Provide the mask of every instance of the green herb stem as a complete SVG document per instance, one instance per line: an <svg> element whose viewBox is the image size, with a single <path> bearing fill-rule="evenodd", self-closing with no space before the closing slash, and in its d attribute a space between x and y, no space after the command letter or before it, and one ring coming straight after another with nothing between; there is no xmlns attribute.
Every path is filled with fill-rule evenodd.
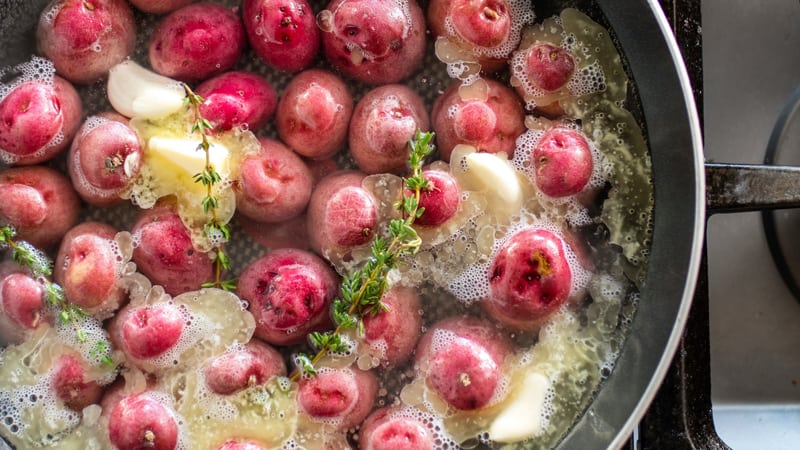
<svg viewBox="0 0 800 450"><path fill-rule="evenodd" d="M420 237L412 226L414 222L425 210L419 204L422 192L428 189L428 183L422 174L422 163L434 150L432 143L433 133L424 133L419 130L409 143L411 150L409 161L412 171L411 176L404 179L404 184L413 194L404 196L395 204L403 218L391 220L389 226L389 243L382 236L376 236L372 244L370 257L364 265L343 279L341 294L333 303L333 317L337 327L332 331L311 333L308 337L317 352L312 356L301 353L296 356L297 370L293 373L291 379L296 382L304 373L312 376L316 374L315 366L328 353L344 353L349 349L342 338L342 333L349 329L357 329L359 334L363 336L363 318L369 315L375 315L387 309L381 300L388 287L387 275L396 265L398 258L404 255L416 253L422 244Z"/></svg>
<svg viewBox="0 0 800 450"><path fill-rule="evenodd" d="M211 217L205 225L204 232L207 237L215 234L215 241L219 241L220 233L226 242L230 237L230 231L227 224L221 222L218 217L217 210L219 202L213 191L215 185L223 180L212 164L210 154L210 143L207 135L213 128L210 122L201 115L200 108L204 99L193 91L188 85L183 84L186 95L186 104L193 109L194 121L192 128L192 133L198 133L202 137L197 149L205 152L205 166L203 171L193 176L194 181L203 185L206 189L206 195L202 201L203 211ZM236 279L223 280L224 271L230 269L230 260L220 243L213 247L212 252L215 266L213 282L205 283L200 287L211 287L218 288L228 291L236 290Z"/></svg>

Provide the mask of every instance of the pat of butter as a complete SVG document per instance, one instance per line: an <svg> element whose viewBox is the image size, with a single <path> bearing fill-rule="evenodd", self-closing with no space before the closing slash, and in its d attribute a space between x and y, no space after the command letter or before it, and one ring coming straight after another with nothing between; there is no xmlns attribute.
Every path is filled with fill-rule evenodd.
<svg viewBox="0 0 800 450"><path fill-rule="evenodd" d="M540 373L531 370L525 376L519 390L503 411L495 418L489 429L489 435L492 440L505 443L516 442L535 436L541 432L541 417L547 391L549 387L549 379Z"/></svg>
<svg viewBox="0 0 800 450"><path fill-rule="evenodd" d="M483 153L475 152L464 155L464 161L468 170L464 174L471 183L480 190L484 190L501 202L510 210L518 210L522 205L524 200L522 187L515 170L506 160L491 153Z"/></svg>
<svg viewBox="0 0 800 450"><path fill-rule="evenodd" d="M206 164L206 153L198 147L201 143L200 139L183 139L157 136L153 136L147 142L147 149L146 153L147 163L160 183L167 185L174 185L179 189L171 191L177 193L182 189L190 189L201 187L200 183L195 183L193 176L205 170ZM230 153L227 147L212 141L209 150L209 157L212 167L223 177L229 176L231 170L229 157Z"/></svg>

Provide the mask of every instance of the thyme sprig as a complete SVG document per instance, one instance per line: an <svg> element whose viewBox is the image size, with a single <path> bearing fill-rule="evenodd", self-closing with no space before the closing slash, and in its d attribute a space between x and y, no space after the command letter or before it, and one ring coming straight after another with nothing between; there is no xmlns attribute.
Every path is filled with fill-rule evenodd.
<svg viewBox="0 0 800 450"><path fill-rule="evenodd" d="M411 175L404 179L405 186L412 194L405 194L395 205L402 217L390 221L387 238L377 235L371 245L371 255L364 264L343 279L340 295L332 304L332 315L336 328L331 331L309 333L309 341L316 353L312 355L301 353L294 358L297 369L291 378L295 381L304 375L315 376L317 372L315 365L327 354L347 354L351 346L343 334L346 330L356 329L359 336L364 336L364 318L387 310L386 305L381 302L383 295L389 287L387 276L402 256L416 253L423 242L412 225L424 212L424 208L419 205L421 193L428 189L428 181L422 176L422 166L425 158L433 152L434 148L432 141L434 134L430 132L422 132L418 130L414 138L409 141L411 152L409 161L412 171Z"/></svg>
<svg viewBox="0 0 800 450"><path fill-rule="evenodd" d="M193 180L206 188L206 194L202 201L203 212L211 217L204 226L204 234L210 241L217 243L210 252L215 264L215 276L214 281L205 283L200 287L206 288L211 287L218 288L228 291L236 290L236 279L222 279L223 272L231 268L230 258L224 250L221 243L226 242L230 239L230 229L227 223L223 223L218 217L217 210L219 203L219 199L214 193L214 187L222 181L222 177L215 169L210 158L210 150L211 144L208 139L208 134L213 128L212 124L201 115L200 108L204 100L202 96L198 95L188 85L183 84L186 95L184 100L185 105L192 108L194 116L191 132L199 134L201 138L201 142L196 150L205 152L205 166L202 171L193 175Z"/></svg>
<svg viewBox="0 0 800 450"><path fill-rule="evenodd" d="M0 249L6 248L11 250L13 261L21 267L28 269L32 277L42 285L44 298L47 304L55 308L57 312L57 318L63 326L71 326L75 331L76 337L81 344L86 343L88 339L84 330L80 326L80 322L89 315L84 309L68 301L61 286L51 281L53 263L46 254L28 242L15 240L17 233L13 226L7 225L0 228ZM110 366L115 365L110 356L110 343L102 340L96 343L91 356Z"/></svg>

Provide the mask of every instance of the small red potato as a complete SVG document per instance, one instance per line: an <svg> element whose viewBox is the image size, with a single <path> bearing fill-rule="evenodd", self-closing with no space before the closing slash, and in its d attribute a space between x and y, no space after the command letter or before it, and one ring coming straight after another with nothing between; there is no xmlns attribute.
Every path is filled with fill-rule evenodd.
<svg viewBox="0 0 800 450"><path fill-rule="evenodd" d="M532 161L537 187L544 193L552 197L564 197L577 194L584 190L591 178L593 171L592 151L588 142L582 133L574 129L563 127L554 127L545 132L540 138L533 150Z"/></svg>
<svg viewBox="0 0 800 450"><path fill-rule="evenodd" d="M376 231L378 217L377 206L374 198L362 185L365 174L353 171L342 171L330 175L321 180L312 193L307 212L307 228L309 235L311 248L321 255L338 254L346 253L350 248L367 243L372 239Z"/></svg>
<svg viewBox="0 0 800 450"><path fill-rule="evenodd" d="M57 358L53 368L53 388L60 400L72 410L80 412L86 407L99 402L103 393L103 387L95 381L88 379L89 363L79 356L71 354L63 354Z"/></svg>
<svg viewBox="0 0 800 450"><path fill-rule="evenodd" d="M166 292L173 296L200 288L203 283L211 281L214 276L214 265L207 253L203 253L194 247L189 233L176 210L176 204L169 202L161 202L153 208L141 211L138 219L131 231L138 244L134 247L133 258L139 271L149 278L154 284L163 286Z"/></svg>
<svg viewBox="0 0 800 450"><path fill-rule="evenodd" d="M348 126L353 110L353 100L346 84L336 74L320 69L310 69L297 74L288 84L280 100L276 114L276 128L281 140L299 154L312 159L326 159L337 153L344 145L347 138Z"/></svg>
<svg viewBox="0 0 800 450"><path fill-rule="evenodd" d="M426 36L424 14L415 0L408 0L400 3L393 0L333 0L318 16L318 22L322 30L323 50L328 61L345 76L370 85L379 85L399 82L414 73L420 66L424 57Z"/></svg>
<svg viewBox="0 0 800 450"><path fill-rule="evenodd" d="M41 79L34 79L22 82L0 99L0 161L12 165L28 165L44 162L53 158L69 146L79 127L82 113L82 106L80 98L74 87L61 77L54 76L51 82Z"/></svg>
<svg viewBox="0 0 800 450"><path fill-rule="evenodd" d="M377 395L378 381L373 372L351 368L337 369L326 369L318 371L316 376L301 379L297 395L297 401L299 409L316 421L324 422L332 425L338 430L347 430L357 425L363 421L372 409Z"/></svg>
<svg viewBox="0 0 800 450"><path fill-rule="evenodd" d="M548 229L533 227L516 232L501 246L490 267L489 278L491 292L490 297L481 303L493 318L511 327L525 329L534 328L567 301L571 293L572 279L572 270L567 259L566 244L562 238Z"/></svg>
<svg viewBox="0 0 800 450"><path fill-rule="evenodd" d="M410 153L409 141L413 138L418 130L428 131L430 127L428 114L423 101L416 92L404 85L389 84L371 90L359 101L354 110L349 129L349 145L351 153L359 168L367 174L390 173L401 175L408 171L408 160Z"/></svg>
<svg viewBox="0 0 800 450"><path fill-rule="evenodd" d="M423 214L414 221L415 225L430 226L437 226L446 222L455 215L458 210L461 199L461 190L453 176L449 172L433 169L425 169L422 173L423 177L428 181L428 188L420 192L419 206L424 209ZM412 191L406 188L406 195L412 195Z"/></svg>
<svg viewBox="0 0 800 450"><path fill-rule="evenodd" d="M211 122L216 129L224 131L230 130L236 126L243 126L254 132L263 126L274 114L277 107L278 97L274 89L267 80L255 73L239 71L230 71L207 80L196 88L195 92L204 98L200 111L202 116Z"/></svg>
<svg viewBox="0 0 800 450"><path fill-rule="evenodd" d="M127 119L115 113L105 113L87 119L81 127L71 145L67 161L69 174L75 189L83 200L95 206L112 206L123 202L121 195L130 185L139 173L143 151L141 143L136 133L128 124Z"/></svg>
<svg viewBox="0 0 800 450"><path fill-rule="evenodd" d="M252 386L261 385L267 382L274 376L285 376L288 371L280 353L272 347L254 338L245 345L233 347L224 353L208 360L202 368L206 384L213 392L222 395L230 395Z"/></svg>
<svg viewBox="0 0 800 450"><path fill-rule="evenodd" d="M149 47L149 61L154 70L162 75L184 81L194 81L203 80L222 73L233 67L244 49L246 39L241 21L233 11L218 4L206 3L194 3L176 10L164 18L153 33Z"/></svg>
<svg viewBox="0 0 800 450"><path fill-rule="evenodd" d="M177 448L179 437L178 421L175 412L148 391L122 397L110 410L108 418L108 432L111 443L119 450L153 449L158 450L171 450Z"/></svg>
<svg viewBox="0 0 800 450"><path fill-rule="evenodd" d="M130 5L125 0L52 0L41 14L37 30L37 44L40 54L52 61L58 74L77 84L89 84L106 76L110 68L123 61L133 53L136 36L136 26Z"/></svg>
<svg viewBox="0 0 800 450"><path fill-rule="evenodd" d="M452 85L435 101L431 115L433 128L436 133L437 145L443 160L449 161L453 148L458 144L472 145L480 151L492 153L505 152L509 158L513 156L517 138L526 130L524 123L525 116L523 107L515 92L501 83L487 78L482 80L488 87L487 98L462 98L459 91L460 81Z"/></svg>
<svg viewBox="0 0 800 450"><path fill-rule="evenodd" d="M380 301L388 309L375 314L368 314L363 318L364 330L364 339L366 343L381 350L381 362L387 366L395 366L407 360L413 352L420 334L421 326L421 318L420 314L421 304L420 298L416 291L410 288L397 286L386 292Z"/></svg>
<svg viewBox="0 0 800 450"><path fill-rule="evenodd" d="M237 290L239 297L249 302L249 310L255 318L256 322L255 336L273 345L289 345L304 342L308 333L327 328L330 324L328 309L338 292L339 282L338 276L326 262L314 254L303 250L286 248L275 250L247 266L241 273Z"/></svg>
<svg viewBox="0 0 800 450"><path fill-rule="evenodd" d="M16 239L26 241L43 250L52 248L61 240L65 233L77 223L80 206L80 201L69 180L59 172L44 166L29 166L6 169L0 173L0 223L12 225L17 233Z"/></svg>
<svg viewBox="0 0 800 450"><path fill-rule="evenodd" d="M358 435L359 450L431 450L435 448L437 439L430 425L423 422L412 414L404 414L401 406L380 408L371 413L362 424Z"/></svg>
<svg viewBox="0 0 800 450"><path fill-rule="evenodd" d="M241 164L238 188L236 192L237 200L237 212L255 221L267 223L283 222L299 216L305 209L311 197L313 178L309 168L300 157L278 141L265 138L260 138L261 148L259 153L245 157Z"/></svg>
<svg viewBox="0 0 800 450"><path fill-rule="evenodd" d="M103 319L109 317L127 298L124 290L120 284L120 271L118 265L119 252L114 239L117 232L112 226L98 222L82 222L68 231L61 242L53 272L54 279L64 289L64 293L71 303L79 306L89 313Z"/></svg>
<svg viewBox="0 0 800 450"><path fill-rule="evenodd" d="M256 54L271 66L286 72L296 72L310 66L316 58L320 47L320 31L317 26L314 12L307 0L244 0L242 7L243 20L248 39Z"/></svg>
<svg viewBox="0 0 800 450"><path fill-rule="evenodd" d="M416 351L415 366L425 378L428 384L448 405L459 410L476 410L489 405L501 395L504 361L511 351L511 344L497 329L487 322L471 317L453 317L436 323L421 338Z"/></svg>
<svg viewBox="0 0 800 450"><path fill-rule="evenodd" d="M137 361L151 360L164 354L177 344L183 332L185 319L184 315L178 306L169 302L161 302L151 305L128 305L119 311L109 326L109 333L115 346L123 351L133 364L137 366Z"/></svg>

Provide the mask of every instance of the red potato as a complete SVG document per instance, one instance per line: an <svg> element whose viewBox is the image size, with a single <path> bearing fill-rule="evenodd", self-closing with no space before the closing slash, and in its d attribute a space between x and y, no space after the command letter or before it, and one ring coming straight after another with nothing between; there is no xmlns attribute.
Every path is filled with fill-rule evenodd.
<svg viewBox="0 0 800 450"><path fill-rule="evenodd" d="M430 127L429 117L423 101L416 92L404 85L390 84L373 89L366 94L355 107L349 127L349 145L351 153L359 168L368 174L385 173L393 173L401 175L407 172L408 160L411 150L408 143L415 135L417 130L428 131Z"/></svg>
<svg viewBox="0 0 800 450"><path fill-rule="evenodd" d="M432 0L428 7L427 14L428 24L434 36L445 38L461 46L472 50L476 55L483 72L495 72L505 65L507 57L519 44L519 25L514 23L512 8L508 0Z"/></svg>
<svg viewBox="0 0 800 450"><path fill-rule="evenodd" d="M306 414L314 420L331 424L338 430L347 430L357 425L363 421L373 408L378 390L378 381L373 372L350 368L342 369L322 369L315 376L301 379L296 398L300 411Z"/></svg>
<svg viewBox="0 0 800 450"><path fill-rule="evenodd" d="M515 92L501 83L488 78L481 80L488 85L487 99L479 98L462 99L459 89L460 81L452 85L435 101L431 115L433 128L436 133L437 146L440 151L442 159L448 161L454 147L459 144L465 144L475 146L479 151L493 153L505 152L509 158L513 156L517 138L526 130L524 123L525 116L523 107Z"/></svg>
<svg viewBox="0 0 800 450"><path fill-rule="evenodd" d="M544 193L552 197L564 197L580 193L587 185L592 177L593 169L592 152L588 142L582 133L574 129L563 127L554 127L545 132L540 138L533 150L532 159L536 185Z"/></svg>
<svg viewBox="0 0 800 450"><path fill-rule="evenodd" d="M51 82L44 79L35 79L24 81L0 98L0 161L14 165L30 165L50 160L67 148L80 126L82 107L80 98L74 87L61 77L54 76Z"/></svg>
<svg viewBox="0 0 800 450"><path fill-rule="evenodd" d="M84 222L69 230L64 237L58 252L53 273L54 279L64 289L64 293L71 303L81 307L90 314L102 319L109 317L128 298L120 283L120 270L118 266L121 256L114 238L117 232L112 226L98 222Z"/></svg>
<svg viewBox="0 0 800 450"><path fill-rule="evenodd" d="M490 268L490 297L481 303L491 317L513 328L524 329L534 329L569 299L573 280L572 270L567 259L566 244L562 238L548 229L531 227L517 232L504 243L495 256Z"/></svg>
<svg viewBox="0 0 800 450"><path fill-rule="evenodd" d="M52 386L57 396L66 406L75 411L81 411L86 407L99 402L103 393L103 387L95 381L89 379L87 372L90 366L83 358L72 354L62 354L56 361L52 370Z"/></svg>
<svg viewBox="0 0 800 450"><path fill-rule="evenodd" d="M332 0L326 8L318 14L318 22L322 30L322 40L324 53L331 65L348 77L370 85L378 85L398 82L410 76L420 67L424 56L426 36L424 14L415 0L399 2L392 0Z"/></svg>
<svg viewBox="0 0 800 450"><path fill-rule="evenodd" d="M135 46L136 26L130 5L124 0L52 0L41 14L37 30L37 46L40 54L53 61L57 72L66 79L79 84L89 84L106 76L110 68L123 61L132 54Z"/></svg>
<svg viewBox="0 0 800 450"><path fill-rule="evenodd" d="M244 0L242 7L243 20L248 39L256 54L272 67L289 72L296 72L310 66L316 58L320 47L320 31L316 24L314 11L306 0Z"/></svg>
<svg viewBox="0 0 800 450"><path fill-rule="evenodd" d="M67 161L69 175L77 192L84 201L95 206L110 206L124 202L121 195L138 175L141 165L143 149L136 132L128 125L127 119L115 113L106 113L86 119L72 143Z"/></svg>
<svg viewBox="0 0 800 450"><path fill-rule="evenodd" d="M29 166L6 169L0 173L0 223L12 225L17 233L16 239L28 242L40 249L49 249L56 245L67 231L77 223L80 207L80 201L69 180L59 172L43 166Z"/></svg>
<svg viewBox="0 0 800 450"><path fill-rule="evenodd" d="M111 443L119 450L136 450L140 449L169 450L177 448L179 441L179 435L178 418L173 410L148 391L122 397L111 407L108 419L108 432Z"/></svg>
<svg viewBox="0 0 800 450"><path fill-rule="evenodd" d="M303 342L309 332L324 329L330 326L328 308L338 292L339 280L332 268L321 258L307 251L286 248L275 250L247 266L241 273L237 291L240 298L249 302L249 309L256 321L255 336L269 343L277 345L289 345Z"/></svg>
<svg viewBox="0 0 800 450"><path fill-rule="evenodd" d="M325 159L334 155L344 146L347 136L348 126L353 110L353 100L346 84L336 74L320 69L309 69L298 74L288 83L280 100L276 114L276 128L281 140L299 154L312 159Z"/></svg>
<svg viewBox="0 0 800 450"><path fill-rule="evenodd" d="M402 287L395 287L385 293L381 301L388 309L375 314L368 314L363 318L364 330L364 339L366 343L381 350L381 362L387 366L395 366L407 360L413 352L420 334L421 326L421 301L417 292L410 288Z"/></svg>
<svg viewBox="0 0 800 450"><path fill-rule="evenodd" d="M436 446L437 438L429 426L413 414L403 414L401 406L382 408L372 412L365 420L361 426L358 437L359 450L433 450Z"/></svg>
<svg viewBox="0 0 800 450"><path fill-rule="evenodd" d="M246 39L243 26L238 16L232 10L217 4L207 3L194 3L181 8L167 15L154 31L149 47L149 61L154 70L164 76L184 81L192 81L203 80L222 73L233 67L244 49Z"/></svg>
<svg viewBox="0 0 800 450"><path fill-rule="evenodd" d="M451 407L461 410L476 410L489 405L502 394L504 361L511 352L511 345L507 338L494 326L480 319L469 317L453 317L434 324L421 338L416 351L415 366L431 388Z"/></svg>
<svg viewBox="0 0 800 450"><path fill-rule="evenodd" d="M131 231L138 244L134 248L133 259L139 270L155 284L163 286L166 292L173 296L200 288L203 283L211 281L214 277L214 265L207 253L201 252L194 247L189 233L177 213L175 204L170 202L160 202L154 208L141 211L138 218Z"/></svg>
<svg viewBox="0 0 800 450"><path fill-rule="evenodd" d="M533 108L539 113L548 117L558 117L565 114L559 100L572 95L569 84L575 74L576 64L574 56L568 49L545 42L536 41L515 51L509 62L511 69L511 81L519 95L526 103L526 107Z"/></svg>
<svg viewBox="0 0 800 450"><path fill-rule="evenodd" d="M138 367L140 361L152 360L164 354L174 347L180 339L184 329L185 316L177 305L167 302L162 302L150 305L127 305L118 312L108 327L109 334L113 344L124 352L130 362Z"/></svg>
<svg viewBox="0 0 800 450"><path fill-rule="evenodd" d="M176 10L191 3L194 0L128 0L132 5L141 11L149 13L160 14L168 13Z"/></svg>
<svg viewBox="0 0 800 450"><path fill-rule="evenodd" d="M533 86L546 91L555 91L565 86L574 72L575 68L574 58L571 53L564 49L548 43L537 43L524 50L524 59L525 65L523 73L525 77L519 88L521 97L526 97L525 86Z"/></svg>
<svg viewBox="0 0 800 450"><path fill-rule="evenodd" d="M265 138L260 138L261 148L259 153L248 156L241 162L238 187L236 192L237 212L255 221L269 223L283 222L299 216L306 208L311 196L313 179L310 170L300 157L278 141Z"/></svg>
<svg viewBox="0 0 800 450"><path fill-rule="evenodd" d="M378 220L377 204L372 196L362 185L365 174L353 171L342 171L330 175L320 181L312 193L307 212L307 226L311 249L326 257L332 253L345 253L348 249L369 242L375 234Z"/></svg>
<svg viewBox="0 0 800 450"><path fill-rule="evenodd" d="M420 192L419 206L425 209L422 215L415 220L415 225L430 226L437 226L446 222L455 215L458 210L461 199L461 190L457 183L456 179L448 172L434 169L424 169L422 175L428 182L428 188ZM412 191L406 189L406 195L411 195Z"/></svg>
<svg viewBox="0 0 800 450"><path fill-rule="evenodd" d="M202 369L206 384L213 392L222 395L230 395L252 386L261 385L267 382L274 376L285 376L288 371L280 353L272 347L254 338L245 345L232 348L220 355L214 357L207 361Z"/></svg>
<svg viewBox="0 0 800 450"><path fill-rule="evenodd" d="M265 125L274 114L277 107L278 97L274 89L267 80L255 73L239 71L227 72L205 81L195 89L196 93L205 99L200 108L201 115L208 120L216 129L226 131L236 126L244 126L251 131L255 131Z"/></svg>
<svg viewBox="0 0 800 450"><path fill-rule="evenodd" d="M39 325L48 320L43 287L40 282L20 270L20 271L8 274L0 278L0 337L2 344L22 342L29 331L36 329Z"/></svg>

